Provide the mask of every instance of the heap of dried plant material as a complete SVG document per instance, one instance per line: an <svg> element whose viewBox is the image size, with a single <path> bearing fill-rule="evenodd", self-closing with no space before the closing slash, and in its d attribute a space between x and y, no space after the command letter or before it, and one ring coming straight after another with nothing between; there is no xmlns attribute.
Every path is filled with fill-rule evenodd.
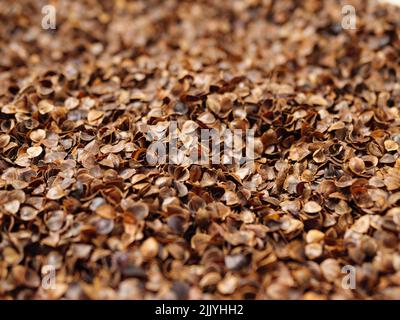
<svg viewBox="0 0 400 320"><path fill-rule="evenodd" d="M42 30L42 6L49 3L37 0L1 0L0 11L0 299L290 299L400 299L400 9L370 1L294 1L284 0L212 1L136 1L114 0L50 1L57 9L57 30ZM146 133L161 134L175 120L182 135L204 128L255 129L255 161L252 169L223 164L150 164L146 155L150 144ZM354 4L357 16L356 30L344 30L341 26L343 4ZM55 270L55 282L51 282L49 270ZM355 267L354 288L350 278Z"/></svg>

